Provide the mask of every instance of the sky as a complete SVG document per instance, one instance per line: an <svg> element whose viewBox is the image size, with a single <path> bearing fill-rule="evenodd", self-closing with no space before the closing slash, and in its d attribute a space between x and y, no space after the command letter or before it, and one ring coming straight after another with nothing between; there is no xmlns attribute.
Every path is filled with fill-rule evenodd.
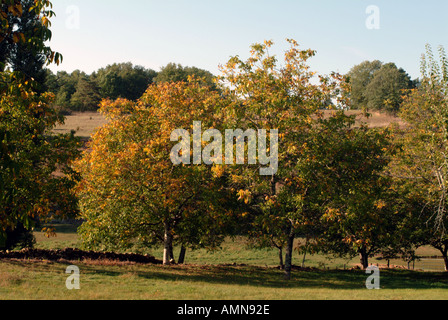
<svg viewBox="0 0 448 320"><path fill-rule="evenodd" d="M317 50L317 55L308 62L312 70L323 75L333 72L346 73L354 66L366 60L379 60L385 63L392 62L406 71L414 80L420 76L420 61L426 44L430 44L435 52L440 44L448 50L448 0L368 0L269 0L158 0L53 0L53 10L57 16L51 19L53 35L50 46L64 57L63 64L49 67L55 72L61 70L71 72L77 69L89 74L112 63L128 62L158 71L169 62L206 69L216 75L220 74L219 65L225 64L232 55L248 58L251 44L272 40L275 44L270 52L277 55L281 62L283 52L288 48L287 38L295 39L303 49Z"/></svg>

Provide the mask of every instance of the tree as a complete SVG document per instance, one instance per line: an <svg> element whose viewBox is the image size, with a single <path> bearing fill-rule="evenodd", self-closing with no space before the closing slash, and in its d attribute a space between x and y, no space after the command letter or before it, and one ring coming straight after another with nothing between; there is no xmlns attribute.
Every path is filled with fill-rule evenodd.
<svg viewBox="0 0 448 320"><path fill-rule="evenodd" d="M373 61L365 61L360 64L355 66L351 69L347 75L349 77L351 86L351 109L360 110L366 108L368 103L368 99L365 93L366 88L373 79L375 72L381 69L383 63L378 60Z"/></svg>
<svg viewBox="0 0 448 320"><path fill-rule="evenodd" d="M28 53L27 58L36 59L39 65L42 56L48 64L54 62L58 64L62 61L62 55L54 51L47 44L51 40L52 34L50 28L51 24L50 20L55 14L51 9L52 5L51 2L42 0L33 1L29 0L4 0L0 5L0 21L1 25L0 40L0 71L5 71L6 67L14 60L14 55L18 53L18 46ZM21 64L20 60L16 59L17 64ZM30 56L34 53L34 57Z"/></svg>
<svg viewBox="0 0 448 320"><path fill-rule="evenodd" d="M93 88L94 96L98 95L98 88L90 81L90 77L86 74L80 70L76 70L69 74L65 71L58 71L55 76L51 71L47 69L47 77L45 85L50 92L54 93L56 97L54 103L55 108L63 112L67 113L77 109L73 105L71 100L73 95L77 92L77 86L81 78L89 82L89 86ZM96 104L94 107L95 111L98 107L98 97L96 97L95 100ZM83 99L80 95L77 100L79 101ZM84 97L87 99L90 97Z"/></svg>
<svg viewBox="0 0 448 320"><path fill-rule="evenodd" d="M45 70L43 68L46 62L45 54L41 52L37 54L32 48L36 45L32 42L27 42L19 41L12 44L10 50L10 54L8 58L8 63L14 71L20 71L25 77L25 79L29 80L33 79L38 86L36 88L37 92L42 93L47 90L44 86L46 74ZM18 17L12 17L11 22L14 26L14 30L24 36L25 39L29 39L33 37L43 37L40 39L33 40L41 43L45 41L45 27L39 19L38 12L32 10L34 4L34 0L22 0L22 14Z"/></svg>
<svg viewBox="0 0 448 320"><path fill-rule="evenodd" d="M101 98L99 93L99 89L97 87L94 82L90 81L87 77L80 77L76 86L76 92L71 96L70 103L72 110L83 111L95 111L98 109Z"/></svg>
<svg viewBox="0 0 448 320"><path fill-rule="evenodd" d="M154 82L158 83L163 82L172 82L187 81L189 76L193 76L203 81L203 83L215 89L214 77L215 78L213 74L206 70L195 67L183 67L181 64L170 63L165 66L161 68L161 70L154 79Z"/></svg>
<svg viewBox="0 0 448 320"><path fill-rule="evenodd" d="M0 242L0 248L6 242L5 236L7 232L14 231L16 226L21 224L30 231L36 219L44 220L52 215L59 216L68 216L76 214L76 201L70 189L74 186L75 177L69 165L71 159L77 156L78 140L71 135L50 135L50 131L59 123L64 123L62 119L51 106L52 96L48 94L39 95L25 87L10 86L8 90L14 90L13 94L3 92L0 102L0 120L1 154L0 158L1 176L0 183L1 197L0 201L1 205L0 219L1 223ZM58 170L60 175L53 174ZM36 117L37 112L42 115Z"/></svg>
<svg viewBox="0 0 448 320"><path fill-rule="evenodd" d="M201 119L204 127L220 128L222 121L219 116L225 102L218 94L192 78L187 82L153 84L137 102L121 99L114 101L104 100L100 109L111 121L93 136L89 150L77 164L82 179L79 185L79 191L81 218L85 221L79 230L84 245L89 248L106 249L126 249L136 245L150 246L158 243L164 246L163 262L168 265L174 260L172 247L175 243L190 248L204 247L215 248L222 241L226 222L233 214L224 205L231 197L223 186L226 177L219 166L176 164L172 162L171 153L173 147L172 134L176 129L186 129L185 135L197 119ZM190 135L184 138L187 144L191 146ZM188 157L191 151L183 151L182 155Z"/></svg>
<svg viewBox="0 0 448 320"><path fill-rule="evenodd" d="M440 62L436 61L429 44L426 53L422 59L422 77L421 86L417 89L413 89L405 99L401 108L400 116L406 121L407 126L400 134L403 150L394 162L390 173L406 184L412 199L418 199L419 206L415 206L413 213L419 224L417 230L426 235L425 243L431 245L439 250L444 257L447 271L448 234L447 194L448 161L447 157L448 139L448 107L447 103L448 81L448 62L444 48L439 48Z"/></svg>
<svg viewBox="0 0 448 320"><path fill-rule="evenodd" d="M270 236L274 236L277 244L286 243L285 270L285 278L290 280L294 241L303 212L300 194L292 194L282 187L287 184L296 163L300 158L300 150L314 123L313 117L319 109L326 105L329 97L328 84L316 85L311 80L314 75L309 69L307 62L316 53L312 50L300 50L297 42L289 39L290 49L284 54L284 66L278 66L277 57L269 55L269 48L273 45L273 41L266 41L262 44L254 44L251 48L251 57L245 61L236 56L231 58L222 68L222 74L219 78L223 95L230 98L233 102L226 110L226 124L228 128L240 128L246 132L263 130L270 131L269 137L266 135L270 148L271 168L263 168L260 161L263 155L259 145L258 158L250 163L250 157L248 153L244 155L244 166L238 165L230 166L232 171L231 188L237 192L240 200L252 208L247 214L254 215L253 221L262 223L258 227L260 231L255 233L264 236L261 240L265 240L266 231L271 227ZM273 130L279 130L278 142ZM269 225L264 223L270 221Z"/></svg>
<svg viewBox="0 0 448 320"><path fill-rule="evenodd" d="M136 100L140 98L152 82L156 75L155 71L138 66L133 66L132 63L122 63L118 64L109 65L105 68L101 68L96 72L92 74L91 79L93 81L97 84L100 89L101 96L104 98L109 98L113 100L120 98L131 100Z"/></svg>
<svg viewBox="0 0 448 320"><path fill-rule="evenodd" d="M48 9L52 4L47 1L35 1L29 10L34 12L39 18L41 26L36 33L24 34L12 21L22 16L24 8L21 1L4 1L0 6L0 19L1 23L0 44L4 53L0 75L0 243L0 248L10 248L15 245L8 236L17 232L30 231L36 219L46 219L52 214L61 216L72 214L76 211L76 202L71 191L75 178L69 164L71 159L77 155L79 146L76 139L71 135L49 135L53 127L64 121L51 106L53 95L36 92L37 83L20 71L10 71L7 65L11 56L11 47L7 44L23 42L33 46L26 48L37 55L43 55L48 63L60 61L61 56L50 49L45 42L51 38L49 18L55 13ZM53 173L58 169L59 175Z"/></svg>
<svg viewBox="0 0 448 320"><path fill-rule="evenodd" d="M416 84L402 68L398 69L394 63L384 64L377 60L374 61L366 61L353 67L347 75L349 77L351 86L351 109L366 109L378 111L385 111L391 113L396 113L400 106L405 90L414 88Z"/></svg>
<svg viewBox="0 0 448 320"><path fill-rule="evenodd" d="M308 178L299 184L293 184L296 188L302 188L304 195L302 199L311 199L307 207L313 209L315 213L307 215L313 218L310 222L319 227L320 232L316 236L316 250L351 257L359 254L362 267L368 268L368 258L379 252L386 246L393 244L393 235L400 217L395 205L397 196L392 187L392 181L383 172L395 150L388 131L379 131L366 126L354 127L355 122L353 117L347 117L339 110L340 114L326 119L321 119L315 127L316 132L310 135L303 152L306 156L298 165L299 176Z"/></svg>
<svg viewBox="0 0 448 320"><path fill-rule="evenodd" d="M406 90L413 88L414 84L413 82L403 69L398 69L394 63L389 63L382 66L380 70L376 71L372 80L365 89L365 95L368 102L367 105L368 109L372 110L385 111L390 113L394 113L398 112Z"/></svg>

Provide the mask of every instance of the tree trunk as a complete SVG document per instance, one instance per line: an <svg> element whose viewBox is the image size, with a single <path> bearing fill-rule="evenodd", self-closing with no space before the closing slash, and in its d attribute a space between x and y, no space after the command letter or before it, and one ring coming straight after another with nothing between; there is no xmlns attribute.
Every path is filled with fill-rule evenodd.
<svg viewBox="0 0 448 320"><path fill-rule="evenodd" d="M369 264L368 263L368 257L367 250L365 248L361 248L359 251L360 257L360 261L361 265L364 270L368 268Z"/></svg>
<svg viewBox="0 0 448 320"><path fill-rule="evenodd" d="M445 267L445 271L447 271L448 273L448 258L446 254L445 255L443 258L444 258Z"/></svg>
<svg viewBox="0 0 448 320"><path fill-rule="evenodd" d="M170 250L170 263L175 264L174 251L172 241L171 239Z"/></svg>
<svg viewBox="0 0 448 320"><path fill-rule="evenodd" d="M445 271L447 271L448 273L448 244L446 247L445 245L445 249L442 252L443 257L445 265Z"/></svg>
<svg viewBox="0 0 448 320"><path fill-rule="evenodd" d="M165 226L164 243L163 262L164 265L170 265L172 260L173 255L172 248L173 237L171 232L171 228L170 228L168 223L166 222L165 221Z"/></svg>
<svg viewBox="0 0 448 320"><path fill-rule="evenodd" d="M283 260L283 249L282 247L278 247L279 253L279 266L281 270L284 270L285 266Z"/></svg>
<svg viewBox="0 0 448 320"><path fill-rule="evenodd" d="M184 264L185 261L186 249L182 244L181 249L179 256L178 263L180 264Z"/></svg>
<svg viewBox="0 0 448 320"><path fill-rule="evenodd" d="M307 236L306 240L304 254L302 262L302 268L305 268L305 263L306 259L307 251L309 244L309 239Z"/></svg>
<svg viewBox="0 0 448 320"><path fill-rule="evenodd" d="M305 268L305 264L307 252L307 250L305 250L302 262L302 268Z"/></svg>
<svg viewBox="0 0 448 320"><path fill-rule="evenodd" d="M290 280L291 278L292 262L292 258L294 242L295 235L294 234L293 226L291 225L287 228L289 229L289 233L287 243L285 261L285 280Z"/></svg>

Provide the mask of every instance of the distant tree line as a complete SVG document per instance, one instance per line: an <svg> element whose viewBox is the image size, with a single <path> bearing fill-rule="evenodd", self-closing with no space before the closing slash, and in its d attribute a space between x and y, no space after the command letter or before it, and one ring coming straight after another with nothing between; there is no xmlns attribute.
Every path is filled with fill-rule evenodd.
<svg viewBox="0 0 448 320"><path fill-rule="evenodd" d="M73 111L95 111L99 108L99 104L102 99L107 98L114 100L118 98L123 98L134 101L140 98L151 83L187 81L189 75L203 79L204 83L214 88L214 75L209 71L195 67L185 67L179 64L169 63L158 72L130 63L116 63L100 69L89 75L79 70L69 73L65 71L59 71L55 74L49 69L42 70L43 63L39 57L25 57L21 54L10 61L26 61L23 65L35 71L29 70L42 85L41 92L49 91L56 95L55 106L64 113L69 113ZM365 61L353 67L346 75L351 87L351 109L360 110L382 111L392 114L398 113L404 97L407 90L414 89L420 84L418 79L412 80L405 70L397 67L395 63L384 63L378 60ZM16 66L20 62L15 62Z"/></svg>
<svg viewBox="0 0 448 320"><path fill-rule="evenodd" d="M406 90L415 89L418 85L420 80L412 80L405 70L397 67L395 63L384 63L378 60L372 61L365 61L353 67L347 74L351 87L351 109L361 110L366 109L376 111L382 111L393 114L398 112L403 101Z"/></svg>
<svg viewBox="0 0 448 320"><path fill-rule="evenodd" d="M89 75L77 69L71 73L64 71L58 71L55 75L51 70L47 69L42 77L44 90L54 93L56 97L54 104L58 109L64 113L69 113L72 111L94 111L98 109L100 101L105 98L113 99L122 98L134 101L141 97L150 84L154 83L176 81L186 81L190 75L203 79L209 85L213 86L213 75L209 71L193 67L185 67L179 64L170 63L164 67L159 72L129 63L116 63L100 69Z"/></svg>

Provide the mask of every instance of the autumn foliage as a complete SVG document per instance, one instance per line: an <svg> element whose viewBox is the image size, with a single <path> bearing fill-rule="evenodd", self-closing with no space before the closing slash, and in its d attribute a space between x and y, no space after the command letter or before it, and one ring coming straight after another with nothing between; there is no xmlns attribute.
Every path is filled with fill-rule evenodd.
<svg viewBox="0 0 448 320"><path fill-rule="evenodd" d="M93 137L88 150L77 166L84 178L78 188L82 213L81 217L86 220L81 229L81 236L87 247L104 248L125 248L136 244L149 245L163 242L165 250L164 263L173 260L172 250L173 242L190 247L206 246L212 248L219 244L223 236L222 230L223 223L232 213L224 208L226 191L223 187L224 177L220 174L220 170L212 166L201 165L193 166L172 164L170 153L174 143L170 141L171 133L178 128L191 129L194 120L201 119L204 126L217 127L221 125L220 111L222 102L219 93L201 85L199 81L192 79L188 82L164 83L150 86L142 98L135 102L120 99L115 101L103 101L100 110L111 120L109 124L99 130Z"/></svg>

